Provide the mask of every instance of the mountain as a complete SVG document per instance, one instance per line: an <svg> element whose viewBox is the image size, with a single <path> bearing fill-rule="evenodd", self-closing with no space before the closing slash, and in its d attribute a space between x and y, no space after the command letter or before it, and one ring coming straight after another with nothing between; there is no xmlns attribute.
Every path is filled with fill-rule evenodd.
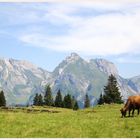
<svg viewBox="0 0 140 140"><path fill-rule="evenodd" d="M90 60L95 63L96 63L96 66L99 70L108 75L108 76L112 74L117 78L118 86L120 90L123 100L127 100L128 96L133 95L139 94L137 93L140 91L140 87L138 90L138 83L135 83L137 82L133 80L132 82L132 79L125 79L119 75L118 71L116 67L113 63L103 59L93 59L95 60Z"/></svg>
<svg viewBox="0 0 140 140"><path fill-rule="evenodd" d="M0 59L0 86L4 91L6 95L6 99L10 105L13 104L25 104L27 103L29 98L32 94L33 93L40 91L41 86L43 81L47 79L51 76L51 73L47 72L47 71L40 68L39 68L31 63L30 63L26 61L20 61L12 59Z"/></svg>
<svg viewBox="0 0 140 140"><path fill-rule="evenodd" d="M98 69L99 70L108 75L112 75L111 74L115 75L119 75L118 72L117 68L116 67L113 63L108 61L104 59L91 59L90 61L91 63L95 63L95 64Z"/></svg>
<svg viewBox="0 0 140 140"><path fill-rule="evenodd" d="M44 94L44 88L48 83L52 87L52 91L54 98L59 88L64 96L67 92L76 97L79 103L80 107L84 107L83 106L84 99L86 94L88 94L91 100L92 105L97 103L97 100L102 92L104 87L107 83L108 75L113 74L117 78L118 84L120 90L124 100L126 100L130 94L131 95L137 94L140 90L140 76L129 79L125 79L120 76L117 69L113 63L103 59L92 59L88 61L85 60L75 53L73 53L64 60L55 68L53 72L48 72L48 71L38 67L29 62L25 61L21 61L12 59L8 59L0 58L0 89L4 90L6 98L8 105L14 105L18 104L21 105L32 104L33 97L38 93Z"/></svg>
<svg viewBox="0 0 140 140"><path fill-rule="evenodd" d="M131 78L127 80L127 85L131 87L135 92L136 90L136 93L134 94L140 93L140 76L136 76L136 77Z"/></svg>
<svg viewBox="0 0 140 140"><path fill-rule="evenodd" d="M106 74L98 70L98 68L93 63L89 63L74 53L72 53L71 56L68 57L61 63L59 65L53 72L53 79L55 79L52 83L53 91L55 92L60 88L62 92L63 93L65 94L70 93L76 97L79 102L81 101L82 102L81 104L82 106L85 96L86 92L90 97L92 105L93 103L96 98L93 97L99 97L101 92L101 89L105 84L108 78Z"/></svg>

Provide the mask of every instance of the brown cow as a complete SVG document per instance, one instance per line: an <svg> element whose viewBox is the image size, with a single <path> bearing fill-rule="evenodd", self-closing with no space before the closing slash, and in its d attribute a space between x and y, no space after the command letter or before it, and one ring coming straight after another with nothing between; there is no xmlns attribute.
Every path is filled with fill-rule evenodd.
<svg viewBox="0 0 140 140"><path fill-rule="evenodd" d="M129 111L129 116L130 118L131 109L132 111L132 116L134 116L134 112L136 108L138 110L138 114L139 114L140 104L140 96L138 95L136 96L131 96L128 98L126 103L124 107L120 110L123 118L124 117L126 116L126 112Z"/></svg>

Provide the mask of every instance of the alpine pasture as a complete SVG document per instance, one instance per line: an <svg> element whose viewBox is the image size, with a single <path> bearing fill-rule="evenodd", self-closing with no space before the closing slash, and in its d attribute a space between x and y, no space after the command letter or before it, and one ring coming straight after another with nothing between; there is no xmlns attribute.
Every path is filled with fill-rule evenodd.
<svg viewBox="0 0 140 140"><path fill-rule="evenodd" d="M77 110L79 111L74 111L70 109L57 108L44 106L45 107L28 107L22 108L0 109L0 138L25 138L29 137L36 138L140 138L140 116L138 116L136 111L134 117L121 118L120 109L123 105L113 104L109 105L107 104L105 105L97 105L96 107Z"/></svg>

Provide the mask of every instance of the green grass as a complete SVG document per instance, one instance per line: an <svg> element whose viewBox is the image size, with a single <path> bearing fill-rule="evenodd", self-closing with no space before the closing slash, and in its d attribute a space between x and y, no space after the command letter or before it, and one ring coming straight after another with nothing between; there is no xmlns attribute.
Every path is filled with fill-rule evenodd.
<svg viewBox="0 0 140 140"><path fill-rule="evenodd" d="M31 112L32 107L20 109L16 108L15 109L7 110L1 109L0 112L0 137L3 138L18 138L18 137L22 138L26 137L49 138L55 138L59 137L66 138L110 138L114 137L119 138L139 138L140 136L140 116L134 115L136 116L132 117L121 118L120 109L123 105L105 105L101 106L97 106L93 108L89 109L75 111L67 109L56 108L40 107L42 108L35 107ZM50 112L45 112L45 110L49 111Z"/></svg>

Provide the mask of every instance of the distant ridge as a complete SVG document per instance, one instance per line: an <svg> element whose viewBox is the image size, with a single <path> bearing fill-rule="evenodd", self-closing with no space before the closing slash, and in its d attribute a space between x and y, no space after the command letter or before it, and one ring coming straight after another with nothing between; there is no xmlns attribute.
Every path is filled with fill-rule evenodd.
<svg viewBox="0 0 140 140"><path fill-rule="evenodd" d="M140 76L135 77L130 79L125 79L120 76L116 67L113 63L108 61L104 59L92 59L88 62L75 53L71 53L71 55L69 56L58 65L53 72L49 72L29 62L24 60L20 60L0 58L0 88L4 90L8 104L9 105L22 104L20 105L32 104L33 97L37 92L43 94L44 94L44 86L47 84L51 84L52 89L54 97L58 89L60 89L63 95L69 93L77 98L80 106L82 107L85 94L89 95L91 101L91 105L96 104L99 97L103 90L104 85L106 85L109 74L114 74L117 79L120 90L124 100L126 100L129 95L134 95L140 92Z"/></svg>

